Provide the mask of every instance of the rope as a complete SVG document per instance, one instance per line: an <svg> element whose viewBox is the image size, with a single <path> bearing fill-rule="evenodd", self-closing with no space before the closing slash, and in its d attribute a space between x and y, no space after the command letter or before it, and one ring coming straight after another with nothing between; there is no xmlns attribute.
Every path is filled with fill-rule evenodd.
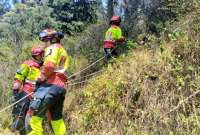
<svg viewBox="0 0 200 135"><path fill-rule="evenodd" d="M84 81L83 81L75 83L69 84L69 86L72 86L83 83L90 81L91 80L86 80Z"/></svg>
<svg viewBox="0 0 200 135"><path fill-rule="evenodd" d="M168 112L163 115L163 116L158 119L159 120L163 119L165 117L169 114L173 112L179 108L182 104L191 98L199 93L200 93L200 90L199 90L195 92L185 99L180 101L177 106L172 109Z"/></svg>
<svg viewBox="0 0 200 135"><path fill-rule="evenodd" d="M83 83L90 81L96 77L92 77L94 78L91 78L87 80L74 83L69 84L69 86L72 86Z"/></svg>
<svg viewBox="0 0 200 135"><path fill-rule="evenodd" d="M76 73L75 73L68 77L68 79L69 79L78 74L82 72L96 64L96 63L100 61L106 57L106 55L102 57L88 66L85 68L81 70Z"/></svg>
<svg viewBox="0 0 200 135"><path fill-rule="evenodd" d="M97 71L82 77L69 81L67 82L69 83L82 79L86 77L88 77L99 73L103 71L104 70L101 70Z"/></svg>
<svg viewBox="0 0 200 135"><path fill-rule="evenodd" d="M10 105L6 107L1 110L0 109L0 113L1 113L8 109L12 107L23 100L29 96L33 94L33 92L30 93L24 97L15 102Z"/></svg>
<svg viewBox="0 0 200 135"><path fill-rule="evenodd" d="M78 74L82 72L96 64L98 62L105 58L107 56L111 54L107 54L105 55L96 61L91 64L85 68L81 70L76 73L75 73L68 77L68 79L69 79ZM120 46L115 46L117 47L113 48L111 52L109 53L111 53L119 47Z"/></svg>

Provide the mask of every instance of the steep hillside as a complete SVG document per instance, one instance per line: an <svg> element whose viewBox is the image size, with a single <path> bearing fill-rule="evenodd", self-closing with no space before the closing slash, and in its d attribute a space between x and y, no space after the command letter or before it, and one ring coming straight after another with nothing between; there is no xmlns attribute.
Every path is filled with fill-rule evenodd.
<svg viewBox="0 0 200 135"><path fill-rule="evenodd" d="M159 39L152 37L145 46L138 47L127 55L129 56L122 56L116 60L115 64L107 67L103 73L87 83L88 84L78 90L71 91L69 95L66 99L66 115L69 125L71 134L77 134L106 135L110 134L115 135L152 134L164 134L162 135L173 134L184 135L189 134L196 135L200 134L199 101L200 93L199 95L200 81L199 66L200 62L199 60L200 42L199 33L200 19L199 17L200 13L198 9L179 18L178 21L168 26Z"/></svg>

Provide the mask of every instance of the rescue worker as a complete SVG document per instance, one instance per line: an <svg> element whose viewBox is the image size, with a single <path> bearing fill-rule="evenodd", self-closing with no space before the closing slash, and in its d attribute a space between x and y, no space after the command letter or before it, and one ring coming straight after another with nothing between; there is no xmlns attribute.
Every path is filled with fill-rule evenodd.
<svg viewBox="0 0 200 135"><path fill-rule="evenodd" d="M32 115L30 119L30 128L27 130L29 131L28 135L43 135L43 129L42 125L45 115L46 112L49 111L51 116L51 126L55 135L64 135L66 131L66 127L64 123L64 121L62 117L62 113L65 96L67 79L66 72L68 68L69 64L69 59L66 51L62 45L61 46L60 41L63 37L63 34L54 30L50 29L45 29L47 30L43 30L40 34L40 40L42 40L47 45L48 45L45 50L45 54L43 66L37 83L41 85L39 87L34 94L34 98L31 103L30 106L30 110L32 113Z"/></svg>
<svg viewBox="0 0 200 135"><path fill-rule="evenodd" d="M110 24L111 26L107 31L105 35L104 46L104 51L106 55L107 60L109 60L111 57L116 56L118 55L116 51L116 47L118 43L121 43L125 41L125 39L122 35L122 31L120 27L120 24L121 20L120 16L112 16L112 18L110 20Z"/></svg>
<svg viewBox="0 0 200 135"><path fill-rule="evenodd" d="M42 61L44 53L44 48L41 46L38 45L33 47L31 53L33 58L22 63L20 67L17 71L15 75L13 86L13 95L15 102L24 97L26 97L26 98L14 106L13 109L12 114L13 118L13 122L11 126L11 130L14 132L19 131L20 135L26 135L25 128L25 116L29 107L30 100L32 99L32 94L30 94L34 91L35 87L36 81L40 73L40 68L43 62Z"/></svg>

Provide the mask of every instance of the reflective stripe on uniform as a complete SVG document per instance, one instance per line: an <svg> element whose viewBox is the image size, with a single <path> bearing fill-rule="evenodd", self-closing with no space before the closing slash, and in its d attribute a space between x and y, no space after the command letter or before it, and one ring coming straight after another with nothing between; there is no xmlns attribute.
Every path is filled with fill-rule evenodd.
<svg viewBox="0 0 200 135"><path fill-rule="evenodd" d="M29 80L25 80L25 82L31 84L35 85L36 83L36 81Z"/></svg>

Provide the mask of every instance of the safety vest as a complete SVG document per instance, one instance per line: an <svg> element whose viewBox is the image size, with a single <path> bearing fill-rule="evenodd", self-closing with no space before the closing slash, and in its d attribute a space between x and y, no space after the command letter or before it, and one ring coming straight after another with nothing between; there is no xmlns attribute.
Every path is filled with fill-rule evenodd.
<svg viewBox="0 0 200 135"><path fill-rule="evenodd" d="M48 84L52 84L57 85L61 87L65 87L66 81L67 83L67 78L66 73L69 66L69 58L65 49L61 44L53 44L49 46L45 49L45 54L43 67L41 72L47 79L46 83Z"/></svg>
<svg viewBox="0 0 200 135"><path fill-rule="evenodd" d="M112 25L107 31L105 37L104 44L104 48L114 48L116 46L117 40L121 39L122 37L123 39L121 28L118 26Z"/></svg>
<svg viewBox="0 0 200 135"><path fill-rule="evenodd" d="M24 62L17 71L17 73L15 75L15 80L19 80L23 85L22 90L26 92L27 93L33 92L34 90L36 81L40 73L40 66L36 61L32 60L28 60Z"/></svg>

